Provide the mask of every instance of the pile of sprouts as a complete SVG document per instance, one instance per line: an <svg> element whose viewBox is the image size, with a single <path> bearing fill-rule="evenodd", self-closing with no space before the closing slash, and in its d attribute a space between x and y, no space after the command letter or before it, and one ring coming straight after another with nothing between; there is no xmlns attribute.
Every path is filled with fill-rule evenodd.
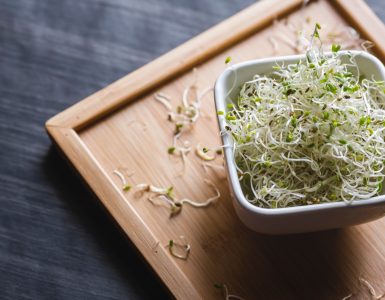
<svg viewBox="0 0 385 300"><path fill-rule="evenodd" d="M237 99L231 99L232 103L228 105L226 114L220 111L226 121L225 131L231 135L234 142L233 151L240 182L246 198L254 205L266 208L279 208L339 201L350 202L354 200L365 199L375 196L381 191L384 178L385 154L384 136L385 124L385 82L363 77L352 52L340 53L340 46L333 45L331 54L323 54L317 23L312 35L306 54L306 58L294 64L274 66L270 74L256 75L242 86Z"/></svg>

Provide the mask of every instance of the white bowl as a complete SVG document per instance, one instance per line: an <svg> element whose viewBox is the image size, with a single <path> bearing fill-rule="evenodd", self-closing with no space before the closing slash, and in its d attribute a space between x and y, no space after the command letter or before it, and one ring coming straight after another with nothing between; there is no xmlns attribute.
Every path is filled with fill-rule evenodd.
<svg viewBox="0 0 385 300"><path fill-rule="evenodd" d="M225 134L222 138L223 144L231 147L225 147L224 151L228 178L236 212L241 221L249 228L257 232L269 234L285 234L317 231L349 226L375 220L385 215L385 198L384 191L378 196L364 200L358 200L348 204L342 201L338 202L274 209L260 208L248 202L244 196L238 178L231 146L232 140L231 135ZM239 91L238 87L242 86L244 82L252 79L253 75L267 73L272 71L272 66L277 63L286 65L305 59L305 54L261 59L236 64L225 70L218 78L215 85L215 102L217 111L227 111L226 104L231 102L231 97L236 95ZM361 74L376 80L385 80L385 69L382 63L373 55L360 51L341 51L342 56L347 58L349 53L355 55ZM218 115L219 128L224 131L225 123L225 116ZM234 85L235 87L227 97L228 92Z"/></svg>

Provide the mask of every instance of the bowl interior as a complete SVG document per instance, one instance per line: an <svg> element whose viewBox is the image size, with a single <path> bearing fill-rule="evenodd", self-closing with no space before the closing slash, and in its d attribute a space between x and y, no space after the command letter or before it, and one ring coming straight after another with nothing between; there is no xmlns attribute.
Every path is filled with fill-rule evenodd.
<svg viewBox="0 0 385 300"><path fill-rule="evenodd" d="M300 60L306 60L305 55L295 55L293 56L288 56L263 59L242 63L234 65L226 70L225 71L218 80L218 82L221 86L225 95L225 103L231 103L232 99L236 99L240 91L240 89L244 83L252 79L255 74L269 74L273 71L272 67L275 65L286 65L298 62ZM342 62L348 64L351 56L354 56L356 62L359 67L359 75L362 75L366 78L377 80L385 80L385 75L382 63L375 57L365 52L357 51L341 51L341 56ZM354 74L357 75L357 71L354 67L349 70ZM326 55L331 55L331 53L327 53Z"/></svg>
<svg viewBox="0 0 385 300"><path fill-rule="evenodd" d="M281 57L269 58L246 62L234 65L225 70L218 79L215 86L215 102L217 111L222 111L227 112L227 104L233 102L232 99L236 99L243 84L252 79L255 74L268 74L272 72L272 67L277 64L282 65L287 65L306 59L305 55L297 55ZM230 183L235 197L244 208L261 213L271 214L290 213L294 212L346 206L343 201L338 202L274 209L256 207L248 202L244 196L239 182L235 165L232 148L233 141L230 135L226 134L222 136L223 144L230 147L225 147L225 157L227 165ZM359 51L341 51L341 58L344 63L348 63L353 55L360 70L353 69L349 70L356 75L363 75L364 77L376 80L385 80L385 69L381 62L374 56L365 52ZM385 185L379 196L363 201L353 201L352 206L369 205L380 202L385 201ZM218 116L218 120L221 131L223 131L225 126L225 121L223 116ZM330 52L325 55L331 55Z"/></svg>

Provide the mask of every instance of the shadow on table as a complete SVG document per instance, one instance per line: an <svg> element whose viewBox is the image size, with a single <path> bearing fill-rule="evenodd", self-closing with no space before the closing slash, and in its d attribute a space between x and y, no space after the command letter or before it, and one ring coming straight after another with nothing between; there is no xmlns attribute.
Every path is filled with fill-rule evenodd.
<svg viewBox="0 0 385 300"><path fill-rule="evenodd" d="M76 218L76 222L92 236L101 250L106 256L112 267L116 269L127 282L127 287L123 288L135 290L137 294L141 294L152 299L165 299L170 298L170 294L156 276L132 243L125 237L123 232L100 203L94 194L90 191L77 173L64 158L60 154L57 149L51 146L43 163L43 171L48 181L55 189L58 197L64 204L69 213Z"/></svg>

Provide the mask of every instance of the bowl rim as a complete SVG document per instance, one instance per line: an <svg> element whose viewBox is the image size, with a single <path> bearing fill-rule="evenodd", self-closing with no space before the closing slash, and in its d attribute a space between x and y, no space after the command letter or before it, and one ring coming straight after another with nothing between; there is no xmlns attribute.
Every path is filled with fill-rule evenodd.
<svg viewBox="0 0 385 300"><path fill-rule="evenodd" d="M276 209L258 207L250 203L245 197L239 182L235 165L233 158L233 152L228 135L224 134L221 136L226 164L229 177L229 183L234 194L234 197L241 207L254 213L267 216L286 215L302 213L306 213L323 210L340 209L351 207L371 206L385 202L385 194L379 195L368 199L356 200L348 203L344 201L333 202L281 208L274 208ZM225 81L232 72L248 66L253 66L257 68L261 64L272 64L298 61L306 58L306 54L300 54L298 55L278 56L251 60L235 64L227 68L220 74L215 83L214 90L214 95L216 112L221 111L226 111L226 96L227 90L225 87ZM373 55L363 51L355 50L344 50L339 52L340 55L346 55L361 56L373 62L384 80L385 80L385 68L381 61ZM221 133L225 126L225 116L216 114ZM328 56L332 55L331 51L324 54Z"/></svg>

